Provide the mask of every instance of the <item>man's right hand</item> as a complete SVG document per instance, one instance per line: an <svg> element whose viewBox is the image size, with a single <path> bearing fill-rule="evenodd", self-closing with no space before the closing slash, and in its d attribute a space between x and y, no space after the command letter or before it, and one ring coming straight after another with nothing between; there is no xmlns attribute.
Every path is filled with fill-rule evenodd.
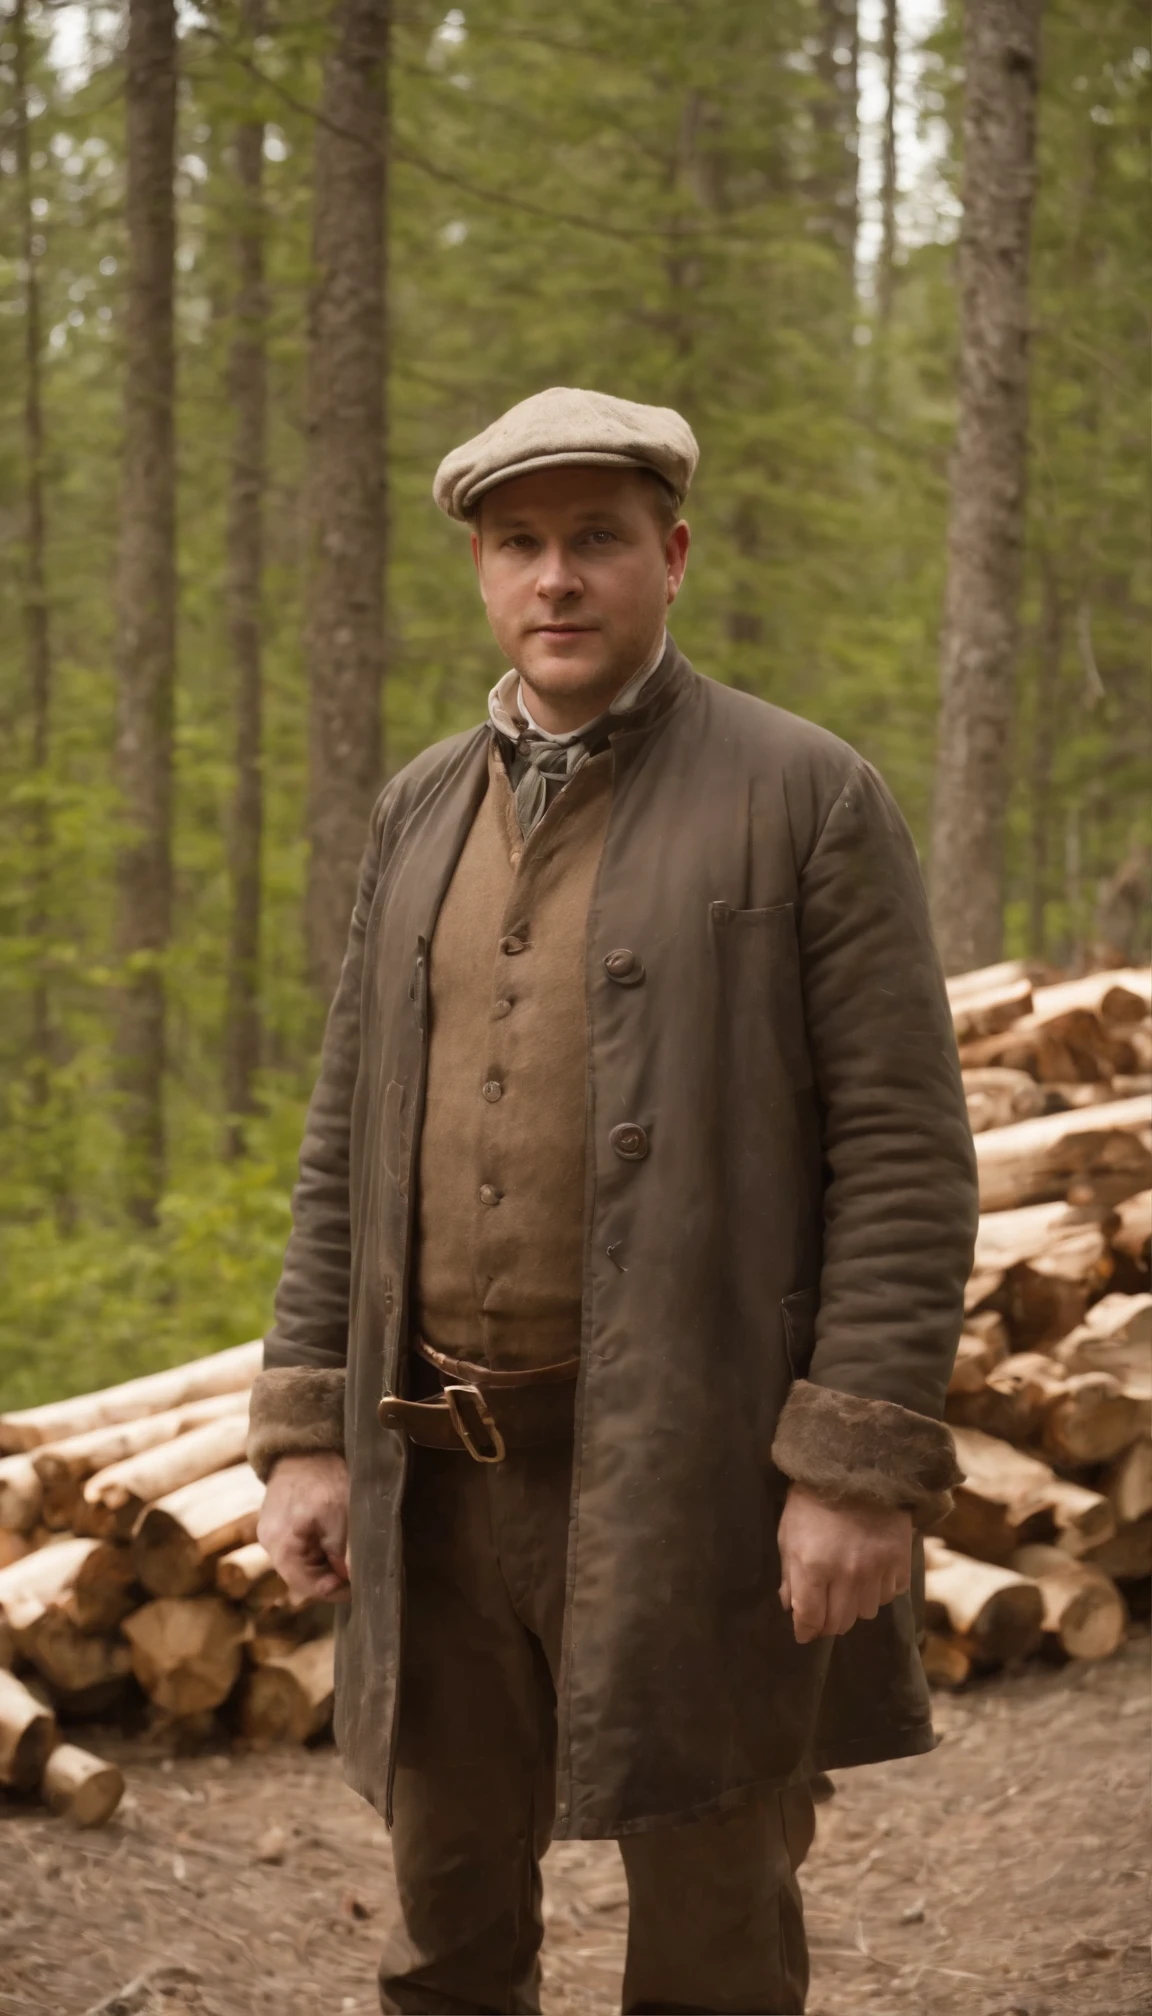
<svg viewBox="0 0 1152 2016"><path fill-rule="evenodd" d="M284 1581L292 1600L347 1601L349 1596L348 1537L349 1475L344 1457L333 1452L310 1455L290 1455L279 1458L272 1469L256 1533Z"/></svg>

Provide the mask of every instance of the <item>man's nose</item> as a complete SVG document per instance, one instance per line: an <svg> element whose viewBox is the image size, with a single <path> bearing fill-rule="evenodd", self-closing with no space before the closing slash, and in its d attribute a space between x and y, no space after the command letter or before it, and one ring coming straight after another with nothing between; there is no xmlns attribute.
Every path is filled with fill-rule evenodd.
<svg viewBox="0 0 1152 2016"><path fill-rule="evenodd" d="M563 542L550 542L541 552L537 577L537 595L550 601L564 600L580 594L583 589L582 579L570 553Z"/></svg>

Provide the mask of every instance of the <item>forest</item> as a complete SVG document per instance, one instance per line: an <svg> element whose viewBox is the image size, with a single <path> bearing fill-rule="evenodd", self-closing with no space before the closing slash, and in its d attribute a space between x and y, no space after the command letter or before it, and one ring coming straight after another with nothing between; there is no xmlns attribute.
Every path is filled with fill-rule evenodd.
<svg viewBox="0 0 1152 2016"><path fill-rule="evenodd" d="M461 535L432 505L439 457L530 391L572 383L680 408L703 448L688 512L695 549L673 632L698 669L828 725L881 767L917 835L951 968L1022 954L1074 971L1096 955L1140 961L1149 872L1147 377L1149 32L1135 0L642 0L644 4L302 0L6 0L0 63L0 1405L21 1406L259 1336L279 1271L302 1121L352 898L348 879L379 784L431 741L480 719L499 671Z"/></svg>

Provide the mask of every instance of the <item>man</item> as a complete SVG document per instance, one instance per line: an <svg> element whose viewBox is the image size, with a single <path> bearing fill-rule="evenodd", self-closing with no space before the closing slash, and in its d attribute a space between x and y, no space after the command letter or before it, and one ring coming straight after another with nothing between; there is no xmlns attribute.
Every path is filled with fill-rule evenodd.
<svg viewBox="0 0 1152 2016"><path fill-rule="evenodd" d="M294 1226L252 1414L251 1459L269 1482L260 1534L295 1594L350 1598L339 1647L338 1734L352 1781L390 1820L403 1921L380 1966L381 2006L390 2011L530 2011L539 2009L540 1859L551 1837L619 1837L631 1902L624 2010L802 2011L808 1971L796 1870L813 1838L810 1780L818 1770L929 1750L934 1742L913 1614L914 1530L941 1516L958 1473L942 1413L976 1224L973 1157L947 1004L910 835L877 773L826 731L697 675L663 631L690 546L680 508L698 457L692 432L676 413L562 387L526 400L440 465L436 502L467 525L488 620L511 668L490 695L490 722L429 749L388 784L376 808L302 1153Z"/></svg>

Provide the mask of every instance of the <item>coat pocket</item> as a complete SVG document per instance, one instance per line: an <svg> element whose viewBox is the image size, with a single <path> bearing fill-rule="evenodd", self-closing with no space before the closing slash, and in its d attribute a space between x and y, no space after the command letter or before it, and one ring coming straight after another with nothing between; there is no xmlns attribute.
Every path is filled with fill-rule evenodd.
<svg viewBox="0 0 1152 2016"><path fill-rule="evenodd" d="M758 1039L774 1044L795 1088L809 1087L813 1080L807 1037L794 909L791 903L760 909L734 909L724 901L712 901L710 910L714 939L729 997L728 1011L745 1048Z"/></svg>
<svg viewBox="0 0 1152 2016"><path fill-rule="evenodd" d="M814 1288L804 1288L795 1291L782 1299L781 1307L783 1317L785 1349L792 1380L807 1378L815 1346L815 1328L818 1303L818 1291Z"/></svg>

